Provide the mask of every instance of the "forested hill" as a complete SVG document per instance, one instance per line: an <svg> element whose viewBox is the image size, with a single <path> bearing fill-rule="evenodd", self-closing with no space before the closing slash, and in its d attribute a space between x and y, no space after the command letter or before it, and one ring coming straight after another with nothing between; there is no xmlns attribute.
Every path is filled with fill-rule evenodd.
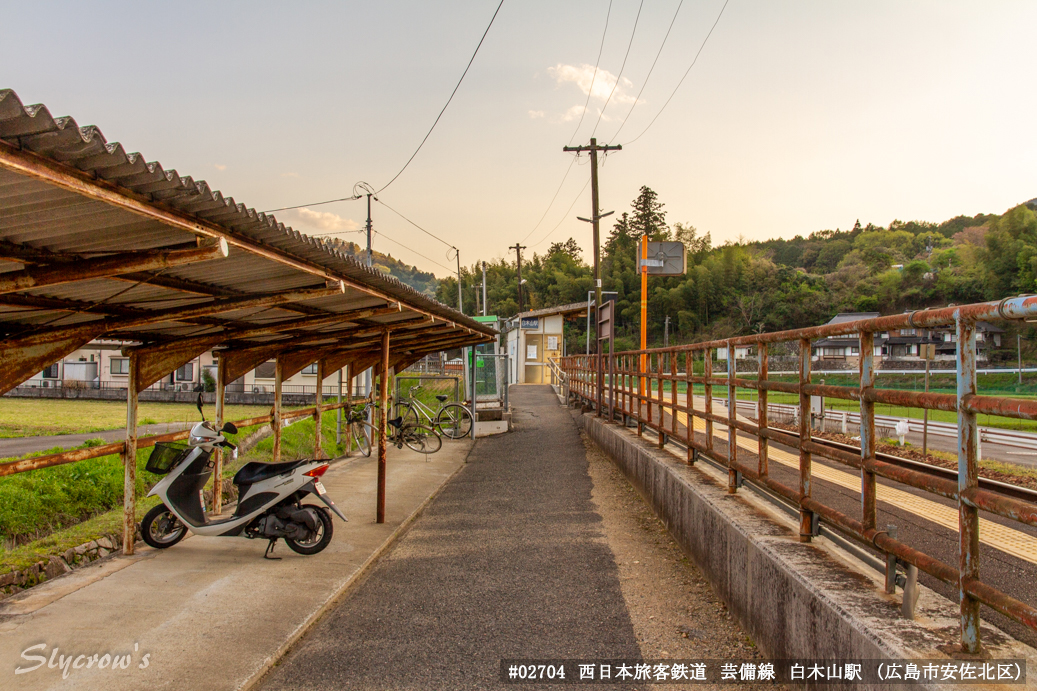
<svg viewBox="0 0 1037 691"><path fill-rule="evenodd" d="M617 349L634 347L639 323L640 279L636 269L636 246L643 233L651 239L679 239L688 247L688 271L683 277L649 278L649 339L652 344L662 343L665 318L670 316L670 339L674 343L821 324L843 311L876 311L886 314L927 307L998 299L1012 295L1037 292L1037 213L1025 203L998 215L959 216L941 223L894 221L885 227L856 224L849 230L821 230L804 237L712 246L710 235L683 223L668 223L664 206L652 190L644 186L628 212L621 215L603 241L602 270L604 289L618 291L619 323ZM591 271L579 246L572 240L552 245L546 253L523 258L522 277L527 279L525 309L584 301L592 285ZM517 312L517 284L514 260L500 259L487 265L489 312L508 317ZM475 267L462 270L465 313L474 313L481 274ZM457 305L457 282L453 277L440 280L436 298L448 305Z"/></svg>
<svg viewBox="0 0 1037 691"><path fill-rule="evenodd" d="M436 296L437 280L433 273L420 271L416 266L407 264L388 255L373 250L372 257L374 267L381 271L398 279L405 284L430 296ZM362 247L356 243L335 239L333 243L346 253L364 260L366 256L366 247ZM456 298L451 304L456 304Z"/></svg>

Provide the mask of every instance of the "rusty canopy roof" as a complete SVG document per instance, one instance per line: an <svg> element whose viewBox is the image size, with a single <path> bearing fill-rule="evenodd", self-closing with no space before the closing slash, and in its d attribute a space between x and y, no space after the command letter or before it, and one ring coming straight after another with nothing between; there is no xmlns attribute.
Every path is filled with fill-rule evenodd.
<svg viewBox="0 0 1037 691"><path fill-rule="evenodd" d="M357 261L321 239L307 236L196 181L107 142L96 126L81 127L70 117L53 118L43 105L24 106L12 90L0 90L0 393L96 337L115 339L147 348L198 353L217 346L229 353L253 351L265 357L295 351L301 359L334 355L338 364L375 352L387 328L397 363L437 350L491 340L496 331Z"/></svg>

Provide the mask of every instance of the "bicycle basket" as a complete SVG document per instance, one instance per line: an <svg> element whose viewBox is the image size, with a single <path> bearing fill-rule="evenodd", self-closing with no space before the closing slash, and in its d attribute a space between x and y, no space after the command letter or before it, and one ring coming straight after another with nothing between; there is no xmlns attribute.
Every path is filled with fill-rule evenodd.
<svg viewBox="0 0 1037 691"><path fill-rule="evenodd" d="M147 471L154 474L166 474L182 459L189 449L186 445L161 442L157 442L154 446L153 450L150 455L146 467Z"/></svg>

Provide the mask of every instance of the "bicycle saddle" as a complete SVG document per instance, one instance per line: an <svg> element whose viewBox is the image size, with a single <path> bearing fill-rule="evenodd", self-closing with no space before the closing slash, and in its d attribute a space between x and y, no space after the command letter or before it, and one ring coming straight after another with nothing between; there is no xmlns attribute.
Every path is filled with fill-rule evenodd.
<svg viewBox="0 0 1037 691"><path fill-rule="evenodd" d="M387 423L392 426L398 428L402 428L403 418L402 416L394 419L388 420Z"/></svg>
<svg viewBox="0 0 1037 691"><path fill-rule="evenodd" d="M435 397L438 401L442 403L448 400L449 397L446 395L436 395L436 397Z"/></svg>

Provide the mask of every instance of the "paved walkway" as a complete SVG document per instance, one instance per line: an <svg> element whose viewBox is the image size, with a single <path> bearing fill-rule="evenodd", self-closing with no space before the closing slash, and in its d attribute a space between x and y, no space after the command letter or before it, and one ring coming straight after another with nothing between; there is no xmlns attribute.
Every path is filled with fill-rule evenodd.
<svg viewBox="0 0 1037 691"><path fill-rule="evenodd" d="M594 510L585 449L571 417L548 386L513 386L514 432L478 440L465 468L437 496L414 525L342 605L330 611L265 681L263 689L496 689L501 659L639 658L640 651L623 597L615 558L603 537L600 517Z"/></svg>
<svg viewBox="0 0 1037 691"><path fill-rule="evenodd" d="M374 523L377 460L361 458L337 464L323 477L324 485L351 522L334 521L335 535L326 551L311 557L297 555L279 541L276 553L283 560L269 561L262 558L267 542L194 536L165 551L141 547L133 557L118 556L75 571L0 602L0 689L179 689L227 691L249 686L329 604L393 540L399 529L465 463L472 441L446 442L442 450L426 459L422 454L389 448L386 524ZM105 655L129 656L128 668L113 670ZM53 655L54 664L37 665L39 655L49 661ZM71 665L63 680L62 657ZM98 660L87 669L86 660L96 654ZM18 667L31 671L15 675Z"/></svg>

